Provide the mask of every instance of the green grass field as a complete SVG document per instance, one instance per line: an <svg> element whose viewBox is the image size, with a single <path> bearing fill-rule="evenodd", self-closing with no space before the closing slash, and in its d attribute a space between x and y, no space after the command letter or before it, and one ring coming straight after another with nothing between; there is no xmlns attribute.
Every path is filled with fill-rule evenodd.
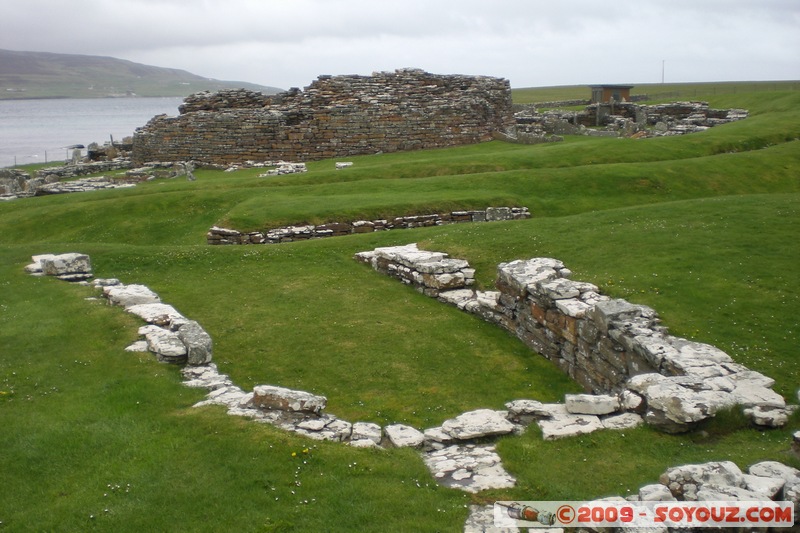
<svg viewBox="0 0 800 533"><path fill-rule="evenodd" d="M776 379L776 390L797 404L800 332L800 91L748 89L743 83L736 91L700 94L714 106L750 108L750 119L689 136L640 140L568 137L564 143L527 146L495 142L459 148L352 158L354 167L334 172L332 161L312 162L308 174L260 178L257 170L230 173L197 171L198 181L153 181L131 189L25 199L0 205L0 531L461 531L469 503L509 499L578 499L631 493L677 463L732 459L741 467L766 458L800 465L789 449L792 432L800 428L798 415L782 430L756 431L733 413L692 434L669 436L643 428L545 443L534 426L524 436L502 439L498 447L507 468L519 479L515 489L471 495L437 486L415 452L407 450L363 450L312 441L227 415L221 408L191 408L205 393L182 386L178 369L123 349L136 338L137 319L90 297L93 290L23 273L31 254L78 251L91 254L96 275L149 286L186 316L199 321L214 339L216 364L244 389L264 382L327 395L328 411L349 421L404 422L425 429L471 408L496 408L517 397L553 401L580 389L546 361L500 329L423 296L351 259L355 252L411 242L471 261L481 287L491 288L498 262L541 256L563 259L576 278L598 284L605 293L654 307L674 334L714 344L742 363ZM210 247L204 234L213 223L246 230L276 226L491 206L524 204L533 212L532 220L424 228L268 246Z"/></svg>

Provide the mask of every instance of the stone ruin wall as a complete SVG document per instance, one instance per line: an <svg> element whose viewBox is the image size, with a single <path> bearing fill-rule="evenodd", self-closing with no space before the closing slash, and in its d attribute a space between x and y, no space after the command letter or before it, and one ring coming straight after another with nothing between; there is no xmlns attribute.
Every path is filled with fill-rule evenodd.
<svg viewBox="0 0 800 533"><path fill-rule="evenodd" d="M590 104L581 111L567 111L555 109L538 112L540 104L532 105L516 106L515 118L517 127L517 137L524 141L531 133L541 137L545 134L566 135L630 136L636 134L649 136L656 135L678 135L702 131L711 127L743 119L749 115L746 109L712 109L707 102L675 102L652 105L642 105L630 102ZM602 127L606 130L595 129Z"/></svg>
<svg viewBox="0 0 800 533"><path fill-rule="evenodd" d="M407 229L461 223L485 222L526 219L532 217L527 207L488 207L482 210L458 211L443 213L401 216L390 219L362 220L346 222L334 222L318 225L303 225L287 226L260 231L246 232L214 226L206 233L207 243L213 245L274 244L322 238L400 229Z"/></svg>
<svg viewBox="0 0 800 533"><path fill-rule="evenodd" d="M561 261L547 257L498 264L495 292L472 290L475 272L465 260L448 258L447 254L420 250L413 244L358 253L356 259L415 288L422 293L458 307L506 329L535 351L546 357L588 391L597 394L618 394L622 404L630 403L629 409L643 412L645 421L663 431L673 433L687 431L723 409L739 406L756 426L777 427L787 423L791 409L780 395L771 389L774 380L735 362L729 355L715 347L670 335L653 309L600 294L598 287L590 283L570 280L571 273Z"/></svg>
<svg viewBox="0 0 800 533"><path fill-rule="evenodd" d="M249 161L277 160L304 161L363 154L424 149L469 144L491 140L494 132L508 130L514 126L509 80L484 76L438 75L414 69L407 69L364 76L321 76L302 91L295 89L273 96L242 90L231 90L214 93L198 93L187 98L178 117L156 116L136 132L133 141L133 160L137 164L153 161L199 161L204 163L227 164Z"/></svg>

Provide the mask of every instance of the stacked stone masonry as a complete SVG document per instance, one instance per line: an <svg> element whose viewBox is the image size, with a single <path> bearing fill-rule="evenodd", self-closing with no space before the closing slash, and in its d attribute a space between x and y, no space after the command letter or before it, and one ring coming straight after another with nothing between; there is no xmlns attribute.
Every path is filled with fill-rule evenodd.
<svg viewBox="0 0 800 533"><path fill-rule="evenodd" d="M303 225L279 227L259 232L246 232L214 226L206 233L207 243L211 245L273 244L380 231L436 226L455 223L484 222L527 219L532 215L526 207L489 207L484 210L457 211L440 214L412 215L389 219L363 220L348 222L332 222L320 225Z"/></svg>
<svg viewBox="0 0 800 533"><path fill-rule="evenodd" d="M134 343L126 351L151 351L164 363L188 363L182 370L186 386L211 391L195 406L224 405L231 415L246 417L315 439L342 442L354 447L411 447L420 449L423 460L437 483L470 492L513 487L516 481L503 467L495 446L485 441L499 436L523 433L527 425L536 421L546 439L579 435L602 429L625 429L642 423L640 415L625 410L641 410L645 399L627 390L617 395L567 395L564 404L543 404L534 400L516 400L506 403L506 410L477 409L444 421L441 426L420 430L399 423L382 427L370 422L347 422L325 412L327 397L271 385L258 385L249 393L238 387L212 363L212 340L197 322L188 320L144 285L125 285L114 279L94 279L93 286L100 288L108 301L143 319L147 324L138 331L145 339ZM731 462L686 465L665 471L658 483L642 487L638 494L619 501L731 500L750 501L777 499L791 502L797 512L800 501L800 471L779 463L769 461L752 465L745 475ZM414 245L363 252L356 257L417 287L422 292L476 311L476 306L490 307L495 297L469 291L474 272L464 260L450 259L445 253L420 251ZM62 280L86 284L94 276L90 258L82 253L36 255L25 270L36 276L52 275ZM496 531L491 507L472 506L463 531ZM540 282L549 279L548 268L565 277L569 272L556 260L544 260L546 267L527 269ZM523 270L514 267L516 283L528 289L532 285L519 275ZM800 432L795 432L793 446L800 442ZM518 530L511 523L501 531ZM471 292L475 298L469 298L463 291Z"/></svg>
<svg viewBox="0 0 800 533"><path fill-rule="evenodd" d="M505 79L484 76L438 75L415 69L406 69L365 76L321 76L302 91L295 89L270 97L242 89L192 95L186 99L178 117L156 116L134 134L132 159L138 164L150 161L199 161L205 163L227 164L253 160L276 160L305 161L353 155L423 149L468 144L491 140L493 132L508 130L514 126L510 85Z"/></svg>
<svg viewBox="0 0 800 533"><path fill-rule="evenodd" d="M641 105L629 102L591 104L579 112L553 109L540 112L533 106L527 106L515 114L516 128L516 136L520 142L525 142L528 137L533 136L549 139L546 135L570 135L631 136L644 137L678 135L703 131L709 128L747 118L749 112L744 109L720 109L710 108L708 102L676 102L653 105Z"/></svg>
<svg viewBox="0 0 800 533"><path fill-rule="evenodd" d="M569 280L571 273L560 260L548 258L512 261L498 265L496 291L475 291L470 288L475 273L464 260L448 258L444 253L423 251L412 245L383 248L357 254L355 259L369 264L378 271L398 278L425 294L451 304L499 325L514 334L533 350L548 358L589 392L616 395L624 409L643 414L646 422L664 431L673 433L687 431L724 409L739 406L755 425L773 427L785 425L793 409L782 397L771 389L774 380L733 361L726 353L712 346L669 335L653 309L602 295L594 284ZM534 405L528 413L523 409L517 414L537 414L539 406ZM553 413L543 412L539 418L553 418Z"/></svg>

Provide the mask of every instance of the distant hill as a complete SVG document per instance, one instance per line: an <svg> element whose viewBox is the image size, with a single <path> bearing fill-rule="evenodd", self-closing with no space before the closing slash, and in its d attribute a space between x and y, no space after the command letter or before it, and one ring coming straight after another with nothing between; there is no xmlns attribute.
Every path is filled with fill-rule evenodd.
<svg viewBox="0 0 800 533"><path fill-rule="evenodd" d="M110 57L4 50L0 49L0 99L121 97L128 96L184 96L204 90L217 90L225 88L245 88L269 94L280 92L279 88L258 85L250 83L218 80L198 76L182 70L156 67Z"/></svg>

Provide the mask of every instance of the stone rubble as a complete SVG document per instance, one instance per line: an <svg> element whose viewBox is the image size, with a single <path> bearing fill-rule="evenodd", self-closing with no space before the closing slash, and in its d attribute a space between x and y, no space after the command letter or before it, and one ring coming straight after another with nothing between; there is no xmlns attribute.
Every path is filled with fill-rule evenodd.
<svg viewBox="0 0 800 533"><path fill-rule="evenodd" d="M275 163L276 168L259 175L259 177L264 177L307 172L307 168L305 163L295 163L283 161Z"/></svg>
<svg viewBox="0 0 800 533"><path fill-rule="evenodd" d="M423 460L437 481L442 485L474 493L489 489L512 488L517 481L503 469L501 460L493 445L484 445L469 444L465 445L455 445L423 454Z"/></svg>
<svg viewBox="0 0 800 533"><path fill-rule="evenodd" d="M715 126L748 118L748 111L743 109L711 109L707 102L675 102L653 105L642 105L631 102L606 102L587 105L583 111L568 111L553 109L539 112L536 107L547 107L540 104L526 106L515 114L517 142L530 144L562 140L560 135L626 136L638 138L681 135L703 131Z"/></svg>
<svg viewBox="0 0 800 533"><path fill-rule="evenodd" d="M490 207L484 210L456 211L440 214L410 215L388 219L362 220L346 222L334 222L318 225L287 226L260 231L246 232L214 226L206 234L207 243L211 245L255 244L273 244L380 231L434 226L457 223L528 219L531 215L526 207Z"/></svg>
<svg viewBox="0 0 800 533"><path fill-rule="evenodd" d="M793 503L795 510L795 528L800 521L798 510L800 506L800 470L774 461L765 461L751 465L745 473L732 461L719 461L700 464L689 464L667 469L660 477L658 483L642 486L637 493L624 498L618 497L601 498L602 501L614 500L640 502L717 501L735 501L758 502L787 501ZM496 528L493 513L493 505L481 506L472 506L464 527L465 532L512 532L523 531L514 527ZM607 530L589 529L585 531L616 531L620 532L635 531L629 528L612 528ZM668 532L667 527L658 531ZM538 528L534 531L548 531ZM680 531L675 528L668 531ZM647 529L654 532L658 529Z"/></svg>
<svg viewBox="0 0 800 533"><path fill-rule="evenodd" d="M80 177L90 174L126 169L130 167L130 161L126 159L118 159L113 161L72 163L54 167L49 167L37 170L33 176L24 170L7 168L0 169L0 200L11 200L36 196L77 192L86 192L96 190L133 187L136 180L130 180L126 178L110 178L105 176L91 177Z"/></svg>

